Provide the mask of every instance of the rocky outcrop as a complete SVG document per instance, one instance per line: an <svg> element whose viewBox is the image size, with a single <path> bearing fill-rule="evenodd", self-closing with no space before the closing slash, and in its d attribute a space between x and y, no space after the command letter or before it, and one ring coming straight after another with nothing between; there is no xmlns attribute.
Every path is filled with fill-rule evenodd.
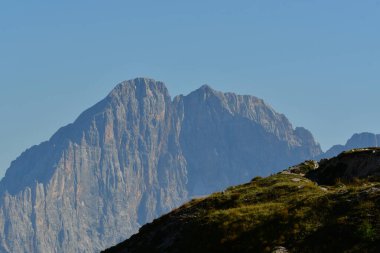
<svg viewBox="0 0 380 253"><path fill-rule="evenodd" d="M2 199L0 213L0 238L3 252L94 252L122 239L136 231L139 226L153 219L158 214L168 211L177 206L187 198L186 183L186 162L179 147L179 135L168 92L162 83L151 80L138 79L118 85L105 99L82 114L74 123L59 130L49 141L28 150L13 162L1 184Z"/></svg>
<svg viewBox="0 0 380 253"><path fill-rule="evenodd" d="M294 129L285 116L277 113L260 99L250 96L240 96L230 93L225 94L204 86L187 96L178 96L172 101L163 83L148 79L140 78L119 84L106 98L80 115L74 123L62 128L48 141L29 149L13 162L0 183L0 252L95 252L113 245L135 233L141 225L181 204L191 196L210 193L232 184L244 182L255 175L264 175L275 171L280 168L320 154L321 150L308 131L301 128Z"/></svg>
<svg viewBox="0 0 380 253"><path fill-rule="evenodd" d="M354 149L342 153L338 156L330 159L324 159L320 161L317 167L318 169L308 171L305 176L322 185L332 185L340 181L345 182L351 182L358 179L373 177L380 178L380 148L363 148L361 149Z"/></svg>

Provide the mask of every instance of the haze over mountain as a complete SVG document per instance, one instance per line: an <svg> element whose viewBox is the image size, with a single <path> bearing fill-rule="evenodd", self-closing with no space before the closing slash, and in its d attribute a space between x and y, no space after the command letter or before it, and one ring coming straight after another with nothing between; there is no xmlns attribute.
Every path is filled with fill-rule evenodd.
<svg viewBox="0 0 380 253"><path fill-rule="evenodd" d="M375 134L366 132L362 132L364 133L355 134L347 141L345 145L335 145L325 152L317 157L316 159L326 158L330 158L336 156L342 152L348 150L350 150L356 148L377 147L379 147L380 143L380 134Z"/></svg>
<svg viewBox="0 0 380 253"><path fill-rule="evenodd" d="M186 201L192 196L208 194L234 184L245 182L258 175L267 175L280 169L321 154L320 146L314 140L310 132L303 128L294 128L285 116L276 112L262 100L255 97L218 92L206 85L186 96L177 96L172 100L164 84L150 79L139 78L120 84L104 99L81 114L75 122L60 129L49 140L27 150L11 164L0 184L0 252L95 252L120 242L137 231L140 226Z"/></svg>

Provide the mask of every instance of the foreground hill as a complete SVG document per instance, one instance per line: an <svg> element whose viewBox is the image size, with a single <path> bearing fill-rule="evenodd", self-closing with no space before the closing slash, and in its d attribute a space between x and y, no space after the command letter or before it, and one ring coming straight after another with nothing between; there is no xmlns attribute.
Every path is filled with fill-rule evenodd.
<svg viewBox="0 0 380 253"><path fill-rule="evenodd" d="M302 128L294 129L285 116L276 112L262 100L252 96L242 96L231 93L223 93L204 86L186 96L177 96L172 100L164 84L151 79L139 78L118 84L107 97L80 115L74 123L62 128L47 141L29 149L13 162L0 183L0 252L50 252L96 252L119 242L136 232L141 225L185 202L191 196L208 194L234 184L245 182L255 175L266 175L281 168L321 154L320 148L308 131Z"/></svg>
<svg viewBox="0 0 380 253"><path fill-rule="evenodd" d="M163 252L220 252L361 252L380 252L380 149L372 148L346 152L333 159L317 162L309 161L267 178L255 178L249 183L229 188L223 192L215 193L206 198L195 199L168 214L141 228L139 233L133 236L128 240L106 251L106 253Z"/></svg>

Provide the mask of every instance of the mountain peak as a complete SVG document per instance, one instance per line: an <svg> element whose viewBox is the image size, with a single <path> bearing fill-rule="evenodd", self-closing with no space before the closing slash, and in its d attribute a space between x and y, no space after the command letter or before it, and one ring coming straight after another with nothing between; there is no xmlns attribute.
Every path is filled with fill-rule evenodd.
<svg viewBox="0 0 380 253"><path fill-rule="evenodd" d="M209 85L207 84L202 85L201 87L194 91L195 93L210 94L217 94L218 92Z"/></svg>
<svg viewBox="0 0 380 253"><path fill-rule="evenodd" d="M230 185L245 182L255 175L269 174L284 166L289 166L314 155L315 145L306 141L298 141L304 134L296 134L288 120L255 98L216 91L206 84L191 94L172 101L163 83L149 78L137 78L119 83L107 97L81 114L75 122L59 130L50 140L27 151L12 163L0 185L0 252L11 248L13 252L95 252L114 244L136 232L141 225L174 208L192 196L201 196L224 188ZM76 238L76 243L72 244L72 238Z"/></svg>
<svg viewBox="0 0 380 253"><path fill-rule="evenodd" d="M157 93L161 93L165 95L169 95L168 91L164 83L160 81L157 81L151 78L141 77L140 77L133 79L124 81L120 83L110 92L109 97L122 97L128 95L126 96L133 94L137 95L138 97L143 96L143 97L151 95L157 92Z"/></svg>
<svg viewBox="0 0 380 253"><path fill-rule="evenodd" d="M155 79L147 77L135 77L137 78L122 81L121 84L122 85L136 85L134 86L141 85L146 85L150 83L156 83L157 81Z"/></svg>
<svg viewBox="0 0 380 253"><path fill-rule="evenodd" d="M203 85L198 89L208 91L213 91L212 87L210 85L206 84Z"/></svg>
<svg viewBox="0 0 380 253"><path fill-rule="evenodd" d="M361 133L357 133L355 134L347 141L346 146L349 146L350 148L354 148L359 145L363 147L367 146L376 147L380 144L379 142L380 140L379 136L373 133L365 132Z"/></svg>

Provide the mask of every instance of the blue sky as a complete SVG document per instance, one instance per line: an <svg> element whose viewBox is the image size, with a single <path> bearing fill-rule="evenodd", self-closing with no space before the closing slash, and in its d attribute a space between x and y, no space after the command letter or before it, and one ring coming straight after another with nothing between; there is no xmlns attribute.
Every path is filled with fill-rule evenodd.
<svg viewBox="0 0 380 253"><path fill-rule="evenodd" d="M145 76L164 81L172 95L189 92L206 83L219 90L255 95L262 98L278 111L285 114L295 126L303 126L311 130L324 149L334 144L344 143L353 133L367 131L380 133L380 119L378 109L380 90L380 1L334 0L273 0L225 1L221 0L183 1L176 0L148 1L101 1L97 0L25 1L0 1L0 177L13 159L25 149L49 138L58 128L71 122L84 110L100 100L120 81L140 76Z"/></svg>

